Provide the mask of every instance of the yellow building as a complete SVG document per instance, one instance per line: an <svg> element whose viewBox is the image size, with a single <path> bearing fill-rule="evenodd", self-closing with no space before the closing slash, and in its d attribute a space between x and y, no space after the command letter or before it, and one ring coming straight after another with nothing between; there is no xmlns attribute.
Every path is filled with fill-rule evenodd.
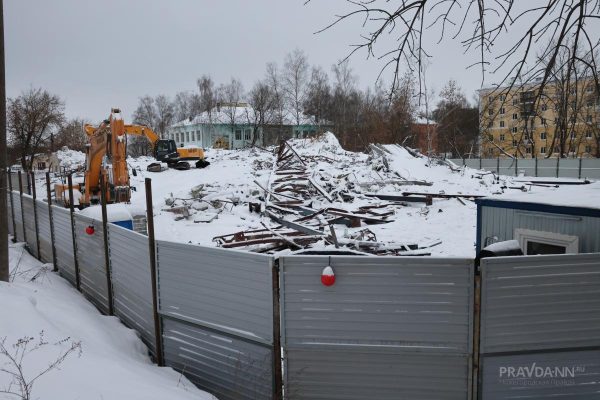
<svg viewBox="0 0 600 400"><path fill-rule="evenodd" d="M600 97L593 79L585 79L578 82L554 81L547 83L540 95L540 82L511 88L507 87L490 89L479 90L480 110L480 146L482 158L509 157L527 158L570 157L600 157Z"/></svg>

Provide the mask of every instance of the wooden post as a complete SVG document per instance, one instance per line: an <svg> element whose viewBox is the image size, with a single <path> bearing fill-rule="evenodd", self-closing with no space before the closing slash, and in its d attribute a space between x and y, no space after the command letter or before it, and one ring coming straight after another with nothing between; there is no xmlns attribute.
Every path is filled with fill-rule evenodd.
<svg viewBox="0 0 600 400"><path fill-rule="evenodd" d="M536 155L535 160L535 177L538 177L538 158Z"/></svg>
<svg viewBox="0 0 600 400"><path fill-rule="evenodd" d="M519 176L518 175L518 157L516 157L515 160L515 177Z"/></svg>
<svg viewBox="0 0 600 400"><path fill-rule="evenodd" d="M581 179L582 165L582 158L580 157L579 156L578 172L578 179Z"/></svg>
<svg viewBox="0 0 600 400"><path fill-rule="evenodd" d="M31 171L27 172L26 170L27 187L27 191L26 194L31 195L31 186L30 175Z"/></svg>
<svg viewBox="0 0 600 400"><path fill-rule="evenodd" d="M273 261L272 272L272 287L273 293L272 295L273 303L273 372L274 385L273 400L282 400L283 385L282 366L281 338L280 303L279 261Z"/></svg>
<svg viewBox="0 0 600 400"><path fill-rule="evenodd" d="M22 175L21 171L18 171L19 191L20 196L21 212L22 223L23 235L23 240L25 243L27 242L26 237L25 220L23 202L23 186Z"/></svg>
<svg viewBox="0 0 600 400"><path fill-rule="evenodd" d="M52 253L53 263L53 271L56 272L58 271L56 252L55 243L55 238L53 220L52 200L51 196L50 179L50 175L49 170L46 174L47 198L48 206L48 210L50 230L50 236Z"/></svg>
<svg viewBox="0 0 600 400"><path fill-rule="evenodd" d="M39 234L38 220L36 200L37 199L35 183L35 175L34 171L30 172L31 176L32 187L31 192L33 200L33 207L35 227L36 242L37 258L39 260L41 260Z"/></svg>
<svg viewBox="0 0 600 400"><path fill-rule="evenodd" d="M149 257L151 272L152 298L153 304L154 329L156 353L157 364L160 366L164 366L164 361L162 345L162 336L160 320L158 309L157 269L156 258L155 235L153 215L152 194L152 186L150 178L145 178L146 204L149 252Z"/></svg>
<svg viewBox="0 0 600 400"><path fill-rule="evenodd" d="M557 158L556 171L556 178L560 177L559 176L560 164L560 154Z"/></svg>
<svg viewBox="0 0 600 400"><path fill-rule="evenodd" d="M12 238L13 243L16 242L16 225L14 211L13 186L12 188L12 173L9 168L8 173L8 182L9 186L10 202L11 212L13 231L13 240Z"/></svg>
<svg viewBox="0 0 600 400"><path fill-rule="evenodd" d="M500 175L500 158L498 155L497 160L497 175Z"/></svg>
<svg viewBox="0 0 600 400"><path fill-rule="evenodd" d="M104 245L105 267L105 271L107 283L108 312L110 316L114 315L114 307L111 275L110 266L110 260L108 238L107 217L106 194L106 189L104 183L104 175L101 174L100 178L101 194L101 205L102 217L103 235Z"/></svg>
<svg viewBox="0 0 600 400"><path fill-rule="evenodd" d="M75 274L76 286L77 290L81 292L80 274L77 256L76 231L75 233L74 205L73 185L72 180L72 172L68 176L69 202L70 213L71 221L72 239L73 251L74 262Z"/></svg>

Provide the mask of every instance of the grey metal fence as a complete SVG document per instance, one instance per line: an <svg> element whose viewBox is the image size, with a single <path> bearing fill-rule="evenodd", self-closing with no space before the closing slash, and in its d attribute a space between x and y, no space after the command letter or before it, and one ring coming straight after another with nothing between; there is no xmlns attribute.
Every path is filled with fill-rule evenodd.
<svg viewBox="0 0 600 400"><path fill-rule="evenodd" d="M114 312L125 325L139 332L143 341L149 348L152 354L156 355L153 314L151 280L148 251L148 237L144 236L132 231L113 224L108 224L109 242L114 303Z"/></svg>
<svg viewBox="0 0 600 400"><path fill-rule="evenodd" d="M13 215L12 211L13 207L11 204L12 198L12 193L7 190L7 201L6 205L7 209L8 231L8 233L14 237L13 220Z"/></svg>
<svg viewBox="0 0 600 400"><path fill-rule="evenodd" d="M233 399L271 399L274 391L273 366L274 349L273 324L272 257L256 254L161 241L157 241L157 249L160 313L163 318L163 337L165 364L185 373L198 386L209 391L222 400Z"/></svg>
<svg viewBox="0 0 600 400"><path fill-rule="evenodd" d="M55 245L58 272L74 285L76 284L76 275L74 259L74 252L72 236L72 231L70 215L69 211L61 207L52 206L52 210L55 236Z"/></svg>
<svg viewBox="0 0 600 400"><path fill-rule="evenodd" d="M104 313L108 315L109 307L109 302L106 272L103 235L103 228L101 222L75 213L75 227L76 247L81 287L82 293ZM89 226L93 227L93 234L86 233L86 228Z"/></svg>
<svg viewBox="0 0 600 400"><path fill-rule="evenodd" d="M600 389L600 254L512 257L495 258L481 260L482 282L480 353L481 358L480 399L549 398L589 399L597 397Z"/></svg>
<svg viewBox="0 0 600 400"><path fill-rule="evenodd" d="M551 158L546 159L542 158L535 159L529 158L521 158L517 159L507 158L498 158L494 159L451 159L451 161L458 165L464 165L471 168L484 170L494 172L501 175L516 176L523 174L530 177L584 178L595 179L600 179L600 159L591 158L587 159Z"/></svg>
<svg viewBox="0 0 600 400"><path fill-rule="evenodd" d="M462 259L355 257L334 257L306 256L302 257L285 257L281 259L282 342L286 364L286 392L289 399L401 399L467 399L470 391L470 356L472 345L473 279L473 260ZM323 268L329 265L333 268L336 278L335 284L329 287L322 285L320 279Z"/></svg>
<svg viewBox="0 0 600 400"><path fill-rule="evenodd" d="M25 225L26 244L30 253L37 257L38 257L37 250L37 245L36 222L34 216L34 205L33 198L27 194L23 194L23 210L25 217L24 221Z"/></svg>
<svg viewBox="0 0 600 400"><path fill-rule="evenodd" d="M24 236L21 202L20 196L18 192L12 192L14 213L15 222L15 226L16 230L15 235L16 240L20 241L24 241Z"/></svg>
<svg viewBox="0 0 600 400"><path fill-rule="evenodd" d="M39 236L40 258L44 263L53 263L51 235L51 223L48 208L48 204L40 200L36 200L37 216L38 218L37 223Z"/></svg>

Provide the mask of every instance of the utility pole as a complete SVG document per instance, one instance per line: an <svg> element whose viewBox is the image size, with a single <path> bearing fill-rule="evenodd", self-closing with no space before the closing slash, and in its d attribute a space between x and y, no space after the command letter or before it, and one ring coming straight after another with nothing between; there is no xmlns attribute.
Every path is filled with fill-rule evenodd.
<svg viewBox="0 0 600 400"><path fill-rule="evenodd" d="M5 78L4 45L4 30L3 7L3 1L0 0L0 168L1 172L0 175L0 281L8 281L9 277L8 252L8 231L7 208L7 148L6 125L6 101Z"/></svg>

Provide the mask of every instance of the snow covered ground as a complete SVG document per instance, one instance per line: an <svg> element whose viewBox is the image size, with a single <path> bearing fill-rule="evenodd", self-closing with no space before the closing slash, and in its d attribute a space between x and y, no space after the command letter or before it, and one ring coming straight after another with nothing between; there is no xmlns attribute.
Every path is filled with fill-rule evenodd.
<svg viewBox="0 0 600 400"><path fill-rule="evenodd" d="M123 326L116 317L103 316L66 281L51 271L51 265L43 265L24 250L23 243L11 244L9 251L11 275L14 279L11 283L0 282L0 341L11 357L16 351L26 350L21 363L26 380L30 381L38 374L68 352L63 362L34 381L31 390L31 399L158 399L214 399L213 396L199 390L184 377L170 368L161 368L154 365L148 357L146 348L134 331ZM20 397L1 392L7 390L20 393L19 387L11 384L16 367L6 355L0 354L0 399L15 399ZM26 349L24 339L28 341Z"/></svg>
<svg viewBox="0 0 600 400"><path fill-rule="evenodd" d="M137 170L137 176L131 175L131 184L135 187L129 207L133 214L144 214L145 206L144 177L152 178L156 234L158 239L214 246L213 237L246 230L263 229L263 223L272 228L276 226L270 219L249 211L248 202L260 202L264 192L254 181L266 188L276 160L275 149L254 149L236 150L207 149L205 153L211 165L203 169L192 168L186 171L170 169L160 173L146 172L146 166L155 161L151 156L128 160L129 165ZM526 185L522 179L503 176L496 180L493 174L462 167L451 168L447 165L425 157L416 157L404 148L396 145L376 146L380 149L371 154L344 151L333 134L327 133L318 139L291 139L290 144L305 159L312 179L332 193L345 190L355 198L346 203L338 195L331 204L318 195L306 205L316 210L326 207L333 207L355 213L358 207L389 203L385 201L365 196L372 193L399 195L408 192L504 197L521 191L512 188L524 187L531 193L552 193L553 188ZM440 243L426 250L435 256L475 257L476 206L473 201L453 199L434 199L432 206L416 203L392 207L394 214L388 217L390 223L350 228L342 224L334 226L337 235L342 241L351 237L359 230L369 228L375 235L378 242L426 245ZM189 207L189 216L168 211L183 206ZM406 184L408 180L430 182L430 186Z"/></svg>

